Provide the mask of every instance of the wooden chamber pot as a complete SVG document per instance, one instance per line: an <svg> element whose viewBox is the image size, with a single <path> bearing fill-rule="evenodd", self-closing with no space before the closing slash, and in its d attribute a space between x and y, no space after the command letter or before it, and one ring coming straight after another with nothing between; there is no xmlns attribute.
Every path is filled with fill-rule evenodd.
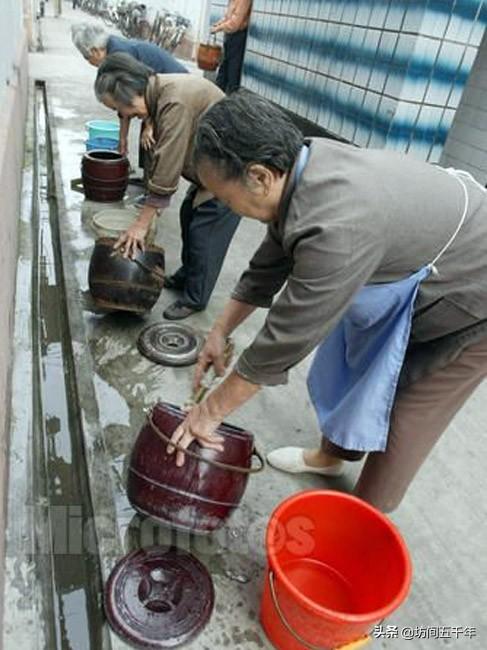
<svg viewBox="0 0 487 650"><path fill-rule="evenodd" d="M190 446L182 468L175 465L175 454L168 455L166 450L169 438L186 416L182 410L171 404L160 402L154 406L139 434L132 451L129 467L127 491L129 501L137 511L173 528L200 533L209 533L221 527L241 502L250 474L263 470L264 462L254 448L254 438L252 434L240 428L224 423L216 431L225 439L223 452L219 452L202 448L195 440ZM252 459L255 454L260 462L258 467L252 467Z"/></svg>
<svg viewBox="0 0 487 650"><path fill-rule="evenodd" d="M125 311L139 313L145 313L153 307L159 298L163 285L165 263L164 250L156 245L147 245L145 252L139 252L135 259L125 259L120 253L113 251L113 246L116 242L117 238L101 238L96 241L89 267L88 280L90 292L96 305L102 308L115 311Z"/></svg>
<svg viewBox="0 0 487 650"><path fill-rule="evenodd" d="M129 176L129 163L128 158L115 151L103 150L93 150L83 154L81 165L81 172L85 197L90 200L100 202L117 202L122 200L125 194L127 188Z"/></svg>

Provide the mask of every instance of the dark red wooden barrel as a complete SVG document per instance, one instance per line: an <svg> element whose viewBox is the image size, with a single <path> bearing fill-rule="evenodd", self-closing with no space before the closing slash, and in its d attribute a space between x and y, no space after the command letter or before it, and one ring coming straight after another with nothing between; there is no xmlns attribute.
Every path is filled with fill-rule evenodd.
<svg viewBox="0 0 487 650"><path fill-rule="evenodd" d="M240 428L223 423L216 432L225 438L223 453L203 448L195 441L188 448L193 455L186 455L184 467L176 467L174 454L169 456L166 451L167 445L166 441L185 418L185 413L173 405L161 402L154 406L134 445L130 460L127 491L129 501L137 511L162 523L181 530L202 533L209 533L221 527L241 501L248 481L249 474L263 468L262 458L260 467L251 469L254 450L254 439L252 434Z"/></svg>
<svg viewBox="0 0 487 650"><path fill-rule="evenodd" d="M116 202L122 200L128 185L129 171L129 162L126 156L124 156L115 151L101 150L92 150L84 154L81 163L81 171L85 196L87 199L99 202Z"/></svg>
<svg viewBox="0 0 487 650"><path fill-rule="evenodd" d="M157 301L160 295L163 284L165 263L164 250L158 246L147 245L144 252L139 252L135 259L125 259L121 254L114 251L113 246L117 240L113 238L101 238L96 241L90 261L88 279L91 296L98 306L107 309L140 313L148 312Z"/></svg>

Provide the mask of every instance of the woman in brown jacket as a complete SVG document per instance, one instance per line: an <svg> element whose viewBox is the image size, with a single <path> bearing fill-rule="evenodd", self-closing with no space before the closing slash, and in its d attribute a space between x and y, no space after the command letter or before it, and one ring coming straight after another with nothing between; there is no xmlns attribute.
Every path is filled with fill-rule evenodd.
<svg viewBox="0 0 487 650"><path fill-rule="evenodd" d="M205 78L184 74L154 74L151 69L124 52L107 56L99 68L95 84L95 94L100 101L123 117L145 119L149 117L153 125L155 142L148 174L148 197L136 220L118 240L115 248L123 248L126 256L133 255L142 247L151 223L157 213L167 207L177 188L181 176L192 183L180 209L182 241L182 263L180 268L165 280L165 287L181 291L182 297L164 311L164 317L173 320L183 319L196 311L205 309L220 272L228 247L239 222L239 218L199 184L192 162L193 141L199 117L213 104L223 97L223 92Z"/></svg>

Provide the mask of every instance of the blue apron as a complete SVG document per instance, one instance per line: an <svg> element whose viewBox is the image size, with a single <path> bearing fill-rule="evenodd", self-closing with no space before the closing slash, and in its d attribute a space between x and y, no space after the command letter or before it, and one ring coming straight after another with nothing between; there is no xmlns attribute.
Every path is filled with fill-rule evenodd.
<svg viewBox="0 0 487 650"><path fill-rule="evenodd" d="M390 414L409 339L415 300L421 282L432 272L429 264L409 277L394 283L367 285L358 292L349 308L338 324L318 348L308 375L307 383L310 396L318 417L320 428L329 440L343 448L364 451L385 450L388 435Z"/></svg>
<svg viewBox="0 0 487 650"><path fill-rule="evenodd" d="M321 431L333 443L345 449L361 451L382 451L386 449L391 411L410 336L415 301L421 282L436 270L435 264L454 240L464 222L468 209L468 193L461 176L472 178L467 172L449 169L444 170L458 179L464 190L465 203L463 213L456 230L434 260L410 276L397 282L364 286L356 295L351 305L337 325L318 348L308 375L307 382L309 393L318 418Z"/></svg>

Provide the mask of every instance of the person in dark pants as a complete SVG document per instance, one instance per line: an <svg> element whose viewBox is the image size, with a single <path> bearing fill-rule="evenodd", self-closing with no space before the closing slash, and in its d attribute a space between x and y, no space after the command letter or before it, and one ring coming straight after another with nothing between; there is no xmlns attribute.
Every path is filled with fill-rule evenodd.
<svg viewBox="0 0 487 650"><path fill-rule="evenodd" d="M229 93L238 88L240 83L245 51L248 30L248 26L252 4L251 0L230 0L224 18L219 21L212 26L211 30L213 34L220 32L224 32L224 38L223 57L217 74L216 83L224 92Z"/></svg>
<svg viewBox="0 0 487 650"><path fill-rule="evenodd" d="M247 37L247 28L234 33L229 34L225 34L224 39L223 58L218 70L216 81L217 86L227 93L229 93L237 89L240 85L242 71Z"/></svg>
<svg viewBox="0 0 487 650"><path fill-rule="evenodd" d="M165 281L165 287L182 291L182 297L164 311L164 318L178 320L205 309L219 275L228 247L240 221L239 217L227 208L200 184L193 166L193 141L199 119L207 109L224 97L223 92L207 79L187 74L154 74L151 69L124 53L117 53L107 57L100 67L95 84L96 97L104 104L124 117L150 118L154 126L154 144L147 186L149 194L136 220L120 237L115 247L122 250L125 256L132 256L142 249L152 221L158 212L168 206L182 176L192 183L180 210L181 231L183 243L181 268Z"/></svg>

